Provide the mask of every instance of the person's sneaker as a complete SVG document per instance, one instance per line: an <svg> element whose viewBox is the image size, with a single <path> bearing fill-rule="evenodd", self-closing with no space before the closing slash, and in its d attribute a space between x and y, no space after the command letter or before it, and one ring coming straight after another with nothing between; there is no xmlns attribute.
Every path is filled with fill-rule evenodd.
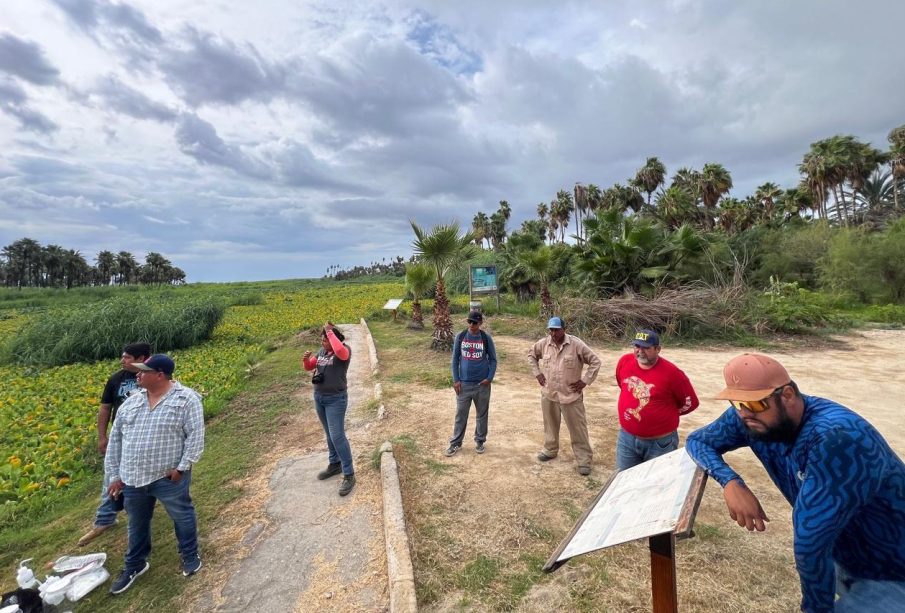
<svg viewBox="0 0 905 613"><path fill-rule="evenodd" d="M583 476L586 476L590 475L591 471L591 467L589 466L579 466L578 469L578 473Z"/></svg>
<svg viewBox="0 0 905 613"><path fill-rule="evenodd" d="M484 442L477 442L475 448L475 452L478 454L482 454L486 451Z"/></svg>
<svg viewBox="0 0 905 613"><path fill-rule="evenodd" d="M452 456L456 453L461 449L461 445L454 444L450 444L450 446L446 449L445 454L447 457Z"/></svg>
<svg viewBox="0 0 905 613"><path fill-rule="evenodd" d="M195 555L194 557L187 560L183 559L183 576L186 577L192 576L200 570L202 566L202 561L200 556Z"/></svg>
<svg viewBox="0 0 905 613"><path fill-rule="evenodd" d="M543 452L539 452L537 455L537 459L542 462L546 462L551 460L555 458L552 457L547 455Z"/></svg>
<svg viewBox="0 0 905 613"><path fill-rule="evenodd" d="M77 544L81 547L90 543L99 536L112 527L115 524L108 524L110 525L95 526L78 540Z"/></svg>
<svg viewBox="0 0 905 613"><path fill-rule="evenodd" d="M328 464L328 467L324 470L318 473L317 478L319 480L325 480L342 472L341 463L340 462Z"/></svg>
<svg viewBox="0 0 905 613"><path fill-rule="evenodd" d="M354 473L350 475L345 475L342 483L339 489L339 495L344 496L348 495L352 490L356 482Z"/></svg>
<svg viewBox="0 0 905 613"><path fill-rule="evenodd" d="M110 593L116 595L124 592L133 584L136 579L147 571L151 565L146 561L140 570L130 571L126 569L123 569L117 578L112 582L110 589Z"/></svg>

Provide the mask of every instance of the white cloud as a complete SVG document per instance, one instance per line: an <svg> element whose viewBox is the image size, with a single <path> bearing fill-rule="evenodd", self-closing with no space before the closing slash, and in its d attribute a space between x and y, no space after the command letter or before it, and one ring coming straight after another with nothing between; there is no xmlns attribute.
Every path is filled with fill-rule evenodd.
<svg viewBox="0 0 905 613"><path fill-rule="evenodd" d="M0 53L0 246L25 236L95 254L99 249L158 250L186 270L190 281L320 275L329 263L354 264L411 252L410 217L425 225L456 218L466 226L478 209L490 213L503 198L513 206L512 226L533 215L536 205L578 180L606 186L626 179L650 155L659 155L669 169L719 160L731 170L739 197L765 181L795 182L797 162L813 140L847 132L885 149L885 133L904 121L905 69L895 53L905 2L881 0L867 5L828 0L820 8L777 0L729 4L708 0L664 0L652 3L571 1L555 8L544 2L404 0L299 3L286 0L239 3L169 0L38 0L6 5ZM832 36L845 23L846 36Z"/></svg>

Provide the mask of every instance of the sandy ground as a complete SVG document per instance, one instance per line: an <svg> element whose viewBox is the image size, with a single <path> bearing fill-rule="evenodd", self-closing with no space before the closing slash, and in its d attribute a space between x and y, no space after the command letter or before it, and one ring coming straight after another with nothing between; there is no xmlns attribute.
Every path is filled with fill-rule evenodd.
<svg viewBox="0 0 905 613"><path fill-rule="evenodd" d="M592 500L613 469L617 421L615 408L617 390L611 372L623 351L594 346L604 365L598 380L585 391L590 433L595 455L591 478L578 476L564 424L559 458L541 465L534 458L544 439L537 386L524 355L532 342L514 337L494 336L501 358L492 393L487 453L476 455L471 440L472 419L463 449L451 459L442 455L452 428L455 406L454 392L383 379L388 418L379 422L365 407L373 387L362 331L356 326L346 326L355 356L349 376L352 393L349 429L359 480L353 495L343 501L335 495L334 486L316 482L311 474L326 450L320 426L306 402L310 389L299 387L300 412L268 454L256 483L249 483L249 494L224 516L233 518L213 535L225 557L204 580L205 587L189 606L193 610L260 610L246 592L268 585L284 593L265 610L328 611L382 611L388 607L379 474L367 465L371 451L383 440L404 435L415 441L417 453L396 452L400 461L409 533L412 537L416 582L439 590L425 611L486 610L500 606L469 593L437 574L465 564L479 554L514 561L523 553L537 552L538 543L557 542L570 530L575 517ZM771 521L767 533L749 534L727 516L719 488L709 482L697 519L698 538L678 544L677 553L680 606L683 611L796 611L800 596L791 551L791 510L749 451L737 451L729 459L759 497ZM905 395L905 376L900 369L899 348L905 344L905 331L874 331L770 353L785 364L804 393L828 397L857 410L875 425L900 455L905 455L905 422L896 401ZM519 611L574 610L576 590L592 590L583 601L586 609L605 611L650 611L647 547L637 542L576 559L532 587L516 606ZM726 405L709 398L722 387L722 366L744 348L674 349L666 346L661 354L687 372L701 399L701 408L681 420L680 437L718 417ZM592 580L591 558L606 569L607 581ZM314 522L305 519L318 509Z"/></svg>
<svg viewBox="0 0 905 613"><path fill-rule="evenodd" d="M464 563L478 555L496 555L505 560L517 559L519 549L529 546L538 530L550 530L558 542L571 528L575 508L584 509L613 470L618 422L615 409L618 390L612 377L616 361L626 351L594 347L604 365L596 382L586 389L586 404L595 459L591 479L578 476L564 423L559 457L542 465L533 458L543 443L543 429L539 406L539 389L525 357L531 341L503 336L494 338L502 356L492 392L487 453L479 456L472 451L473 413L463 450L450 459L442 454L451 433L455 403L453 390L412 389L391 408L388 432L412 432L431 460L450 465L450 471L427 478L409 472L407 510L414 542L416 582L432 582L424 568ZM726 513L719 487L710 481L698 516L698 525L728 536L723 546L697 542L678 546L679 592L683 611L783 611L797 609L799 595L791 550L791 510L751 453L741 449L728 457L758 496L771 520L767 533L750 534L735 525ZM804 393L830 398L855 409L875 425L899 454L905 456L905 422L896 401L905 395L905 378L900 368L899 349L905 341L905 331L875 331L771 353L785 365ZM725 410L725 403L710 398L723 387L722 366L745 348L675 349L666 346L661 355L686 370L701 399L701 407L681 420L680 435L683 442L689 432L712 421ZM647 549L636 543L591 556L612 556L617 567L608 571L612 587L599 593L599 610L626 611L650 609ZM575 608L569 594L581 580L583 564L577 559L531 590L518 605L519 610L545 611ZM454 590L425 608L429 610L483 610L489 606L466 592ZM451 542L442 553L427 550L418 540L438 541L432 533L440 528ZM727 588L722 572L745 575L732 581L734 593L723 596ZM755 574L757 563L769 567L769 573ZM720 550L728 545L736 549L730 553ZM434 517L426 523L421 515L430 514Z"/></svg>

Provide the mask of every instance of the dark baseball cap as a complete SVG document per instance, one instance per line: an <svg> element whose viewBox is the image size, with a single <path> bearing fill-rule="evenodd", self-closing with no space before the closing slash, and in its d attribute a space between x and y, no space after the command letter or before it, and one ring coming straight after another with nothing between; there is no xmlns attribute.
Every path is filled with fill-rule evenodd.
<svg viewBox="0 0 905 613"><path fill-rule="evenodd" d="M652 330L644 329L636 332L632 341L633 345L641 347L648 348L661 345L660 344L658 333Z"/></svg>
<svg viewBox="0 0 905 613"><path fill-rule="evenodd" d="M141 371L150 372L161 372L170 378L175 370L175 363L170 357L164 354L154 354L144 362L133 363L132 365Z"/></svg>
<svg viewBox="0 0 905 613"><path fill-rule="evenodd" d="M471 311L468 315L467 320L468 322L481 323L483 322L483 316L481 312L477 311Z"/></svg>

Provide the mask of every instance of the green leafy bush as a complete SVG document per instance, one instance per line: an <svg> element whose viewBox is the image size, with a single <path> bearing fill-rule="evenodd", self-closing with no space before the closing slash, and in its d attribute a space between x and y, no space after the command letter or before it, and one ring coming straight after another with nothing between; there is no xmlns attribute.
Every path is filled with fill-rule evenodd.
<svg viewBox="0 0 905 613"><path fill-rule="evenodd" d="M49 310L34 317L20 333L9 339L0 353L0 361L30 365L53 366L119 357L123 346L131 342L149 342L154 350L160 352L189 347L208 339L225 312L225 304L220 300L202 296L192 297L156 297L137 295L84 305L74 308Z"/></svg>

